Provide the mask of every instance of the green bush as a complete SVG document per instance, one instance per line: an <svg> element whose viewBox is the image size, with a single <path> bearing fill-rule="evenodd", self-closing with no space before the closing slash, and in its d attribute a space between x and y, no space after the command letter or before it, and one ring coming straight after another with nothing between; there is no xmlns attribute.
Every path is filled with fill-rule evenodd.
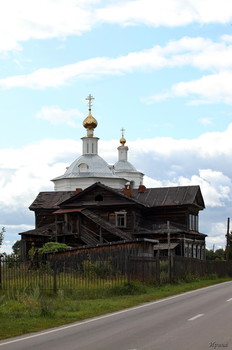
<svg viewBox="0 0 232 350"><path fill-rule="evenodd" d="M44 244L42 248L39 249L39 254L54 253L52 252L64 251L69 249L72 248L63 243L53 242L48 242Z"/></svg>

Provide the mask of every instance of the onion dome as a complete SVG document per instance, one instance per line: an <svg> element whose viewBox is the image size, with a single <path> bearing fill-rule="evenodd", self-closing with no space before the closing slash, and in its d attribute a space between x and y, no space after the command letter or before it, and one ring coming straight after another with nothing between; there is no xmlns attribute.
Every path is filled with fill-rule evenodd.
<svg viewBox="0 0 232 350"><path fill-rule="evenodd" d="M83 126L87 129L89 129L94 130L97 126L98 124L96 119L92 116L91 111L92 110L89 110L89 114L88 115L83 122Z"/></svg>
<svg viewBox="0 0 232 350"><path fill-rule="evenodd" d="M120 143L124 146L126 142L126 140L123 136L120 140Z"/></svg>
<svg viewBox="0 0 232 350"><path fill-rule="evenodd" d="M121 129L122 133L122 137L120 138L120 142L122 145L123 147L125 145L126 141L126 139L124 137L124 133L125 129L123 128Z"/></svg>
<svg viewBox="0 0 232 350"><path fill-rule="evenodd" d="M90 93L89 96L85 99L88 100L89 108L89 112L88 116L84 119L83 124L87 131L87 136L93 136L93 132L95 128L96 128L98 124L96 119L92 116L91 109L92 105L92 101L94 98Z"/></svg>

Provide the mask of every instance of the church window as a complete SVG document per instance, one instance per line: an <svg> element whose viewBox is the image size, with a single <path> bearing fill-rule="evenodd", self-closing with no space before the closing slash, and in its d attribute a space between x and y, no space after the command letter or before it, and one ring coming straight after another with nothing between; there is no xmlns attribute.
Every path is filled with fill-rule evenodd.
<svg viewBox="0 0 232 350"><path fill-rule="evenodd" d="M124 211L120 211L122 212L117 212L115 213L116 225L118 227L126 227L127 222L126 221L126 212Z"/></svg>

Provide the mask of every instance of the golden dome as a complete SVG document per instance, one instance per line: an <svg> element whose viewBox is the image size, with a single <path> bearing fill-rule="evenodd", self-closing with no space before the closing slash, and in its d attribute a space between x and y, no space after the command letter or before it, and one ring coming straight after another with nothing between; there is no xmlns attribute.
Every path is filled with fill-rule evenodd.
<svg viewBox="0 0 232 350"><path fill-rule="evenodd" d="M97 126L98 124L96 119L92 116L91 111L90 109L89 112L88 116L84 119L83 124L84 127L89 130L94 130Z"/></svg>
<svg viewBox="0 0 232 350"><path fill-rule="evenodd" d="M125 145L126 141L127 140L123 137L121 137L120 142L123 146Z"/></svg>

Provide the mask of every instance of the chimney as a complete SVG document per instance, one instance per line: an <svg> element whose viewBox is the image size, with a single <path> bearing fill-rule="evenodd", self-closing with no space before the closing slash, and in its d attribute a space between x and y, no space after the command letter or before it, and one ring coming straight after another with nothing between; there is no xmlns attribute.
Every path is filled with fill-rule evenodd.
<svg viewBox="0 0 232 350"><path fill-rule="evenodd" d="M80 188L76 188L76 194L78 194L82 192L82 189Z"/></svg>
<svg viewBox="0 0 232 350"><path fill-rule="evenodd" d="M147 188L143 185L139 185L138 189L138 193L145 193L146 189Z"/></svg>
<svg viewBox="0 0 232 350"><path fill-rule="evenodd" d="M124 190L124 195L131 197L132 195L132 189L130 184L126 184Z"/></svg>

